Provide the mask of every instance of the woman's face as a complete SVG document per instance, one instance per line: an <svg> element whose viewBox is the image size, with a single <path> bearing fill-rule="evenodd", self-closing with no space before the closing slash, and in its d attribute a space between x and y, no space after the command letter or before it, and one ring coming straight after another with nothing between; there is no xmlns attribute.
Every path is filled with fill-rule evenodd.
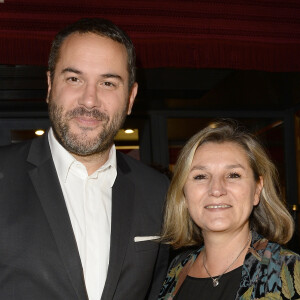
<svg viewBox="0 0 300 300"><path fill-rule="evenodd" d="M227 232L240 230L249 226L249 217L252 211L253 207L259 203L259 197L263 184L263 179L256 182L245 151L241 146L233 142L218 143L210 142L202 145L196 150L188 177L184 187L184 192L187 206L191 217L194 221L202 230L203 235L209 232Z"/></svg>

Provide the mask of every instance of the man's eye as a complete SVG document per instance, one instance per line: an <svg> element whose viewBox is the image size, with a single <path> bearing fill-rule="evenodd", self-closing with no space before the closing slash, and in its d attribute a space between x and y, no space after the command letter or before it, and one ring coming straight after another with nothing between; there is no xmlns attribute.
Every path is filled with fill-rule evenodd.
<svg viewBox="0 0 300 300"><path fill-rule="evenodd" d="M193 177L195 180L202 180L207 178L208 177L204 174L200 174Z"/></svg>
<svg viewBox="0 0 300 300"><path fill-rule="evenodd" d="M240 178L241 176L241 175L235 172L233 172L229 174L228 177L231 178Z"/></svg>
<svg viewBox="0 0 300 300"><path fill-rule="evenodd" d="M109 90L113 90L117 88L117 84L113 82L109 81L106 81L101 83L102 87Z"/></svg>
<svg viewBox="0 0 300 300"><path fill-rule="evenodd" d="M76 77L70 77L66 79L68 80L67 81L75 83L79 81L80 80Z"/></svg>

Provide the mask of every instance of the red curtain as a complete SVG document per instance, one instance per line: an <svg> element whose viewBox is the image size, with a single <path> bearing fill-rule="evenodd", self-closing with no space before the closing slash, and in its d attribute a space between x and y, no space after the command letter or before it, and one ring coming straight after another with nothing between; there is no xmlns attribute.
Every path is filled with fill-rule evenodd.
<svg viewBox="0 0 300 300"><path fill-rule="evenodd" d="M218 1L154 0L149 1L133 0L111 1L93 0L54 0L50 1L42 0L5 0L0 5L0 64L17 64L46 65L51 42L56 32L67 24L83 17L102 17L110 19L127 31L134 43L137 51L138 67L149 68L167 67L182 68L220 68L249 69L269 71L300 71L300 1L296 0Z"/></svg>

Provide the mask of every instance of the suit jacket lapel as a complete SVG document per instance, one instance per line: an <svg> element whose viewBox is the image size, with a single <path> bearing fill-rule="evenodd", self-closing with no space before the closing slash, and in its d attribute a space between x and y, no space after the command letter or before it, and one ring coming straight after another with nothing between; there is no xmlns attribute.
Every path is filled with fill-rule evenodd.
<svg viewBox="0 0 300 300"><path fill-rule="evenodd" d="M46 134L45 137L33 141L29 152L28 159L29 162L36 165L36 168L32 169L29 174L37 193L52 231L61 257L78 298L87 300L88 299L85 287L82 267L75 238L67 209L52 158L48 142L48 137Z"/></svg>
<svg viewBox="0 0 300 300"><path fill-rule="evenodd" d="M126 173L130 172L130 170L123 158L117 155L118 168L116 181L115 181L112 192L112 215L110 256L108 272L104 290L102 295L102 299L112 299L116 289L118 280L121 273L123 263L129 242L132 218L134 211L134 206L135 196L134 198L135 188L133 182L126 177Z"/></svg>

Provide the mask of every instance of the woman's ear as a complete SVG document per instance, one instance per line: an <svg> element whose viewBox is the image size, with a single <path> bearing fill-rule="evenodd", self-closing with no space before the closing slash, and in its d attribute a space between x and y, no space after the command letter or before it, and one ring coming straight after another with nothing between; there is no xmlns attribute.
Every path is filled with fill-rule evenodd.
<svg viewBox="0 0 300 300"><path fill-rule="evenodd" d="M255 206L259 204L260 200L260 196L263 188L263 177L261 176L259 176L259 179L256 185L256 190L255 192L253 205Z"/></svg>

